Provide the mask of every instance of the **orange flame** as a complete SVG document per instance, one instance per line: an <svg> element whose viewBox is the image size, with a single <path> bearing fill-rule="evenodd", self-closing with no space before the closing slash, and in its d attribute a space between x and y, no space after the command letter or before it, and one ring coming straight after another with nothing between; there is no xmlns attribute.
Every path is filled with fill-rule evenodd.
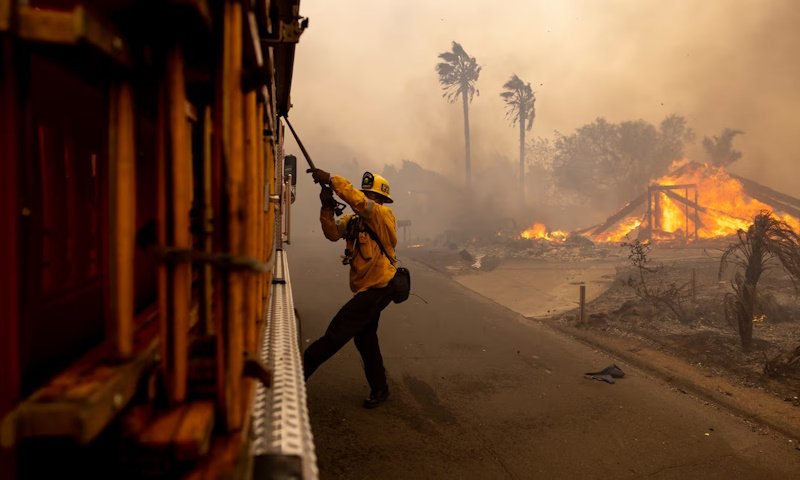
<svg viewBox="0 0 800 480"><path fill-rule="evenodd" d="M621 242L629 239L633 231L639 227L642 222L642 218L630 216L632 217L627 217L620 221L615 229L591 236L592 240L599 243L604 243Z"/></svg>
<svg viewBox="0 0 800 480"><path fill-rule="evenodd" d="M754 216L763 210L769 210L796 231L800 231L800 219L788 214L776 213L776 208L748 196L740 182L731 176L724 168L698 164L690 168L687 160L673 163L672 171L679 170L679 174L666 175L653 181L650 185L662 187L677 186L673 189L653 190L650 197L650 211L641 216L632 215L619 221L615 229L591 237L598 242L623 242L637 226L652 227L651 237L657 240L680 239L694 240L695 236L704 239L735 235L738 229L748 229Z"/></svg>
<svg viewBox="0 0 800 480"><path fill-rule="evenodd" d="M534 223L532 226L520 233L521 238L530 239L545 238L547 233L547 229L545 225L540 223Z"/></svg>
<svg viewBox="0 0 800 480"><path fill-rule="evenodd" d="M541 223L534 223L527 229L520 233L520 238L531 239L541 239L558 242L563 242L567 239L568 233L560 230L549 231L545 225Z"/></svg>
<svg viewBox="0 0 800 480"><path fill-rule="evenodd" d="M687 226L691 235L696 230L698 238L713 238L734 235L740 229L747 229L756 215L763 210L773 211L775 215L797 231L800 226L800 220L788 214L775 213L775 207L749 197L740 182L734 178L724 169L703 165L696 168L687 169L679 176L665 176L656 180L655 184L664 186L692 184L696 185L694 197L690 189L672 191L700 206L695 216L695 209L671 198L664 193L658 192L658 200L661 216L653 220L653 226L666 233L677 233L684 234Z"/></svg>

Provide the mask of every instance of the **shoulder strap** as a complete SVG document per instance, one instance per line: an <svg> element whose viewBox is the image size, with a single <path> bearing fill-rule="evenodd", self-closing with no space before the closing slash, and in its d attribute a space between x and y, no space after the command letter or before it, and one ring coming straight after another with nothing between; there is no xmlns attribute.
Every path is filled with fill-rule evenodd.
<svg viewBox="0 0 800 480"><path fill-rule="evenodd" d="M375 232L364 222L362 222L362 227L367 234L377 243L382 253L385 255L392 265L395 265L396 261L396 258L394 259L390 256L388 254L382 243Z"/></svg>

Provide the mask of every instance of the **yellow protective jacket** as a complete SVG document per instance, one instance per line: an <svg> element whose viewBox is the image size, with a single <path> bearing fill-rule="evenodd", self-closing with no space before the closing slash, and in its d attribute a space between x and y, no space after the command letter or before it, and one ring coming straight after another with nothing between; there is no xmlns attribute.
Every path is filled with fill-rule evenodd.
<svg viewBox="0 0 800 480"><path fill-rule="evenodd" d="M355 294L371 288L385 287L394 276L396 268L383 253L367 232L359 232L356 239L347 239L347 249L353 253L350 269L349 281L351 289ZM368 199L364 193L357 189L345 178L333 175L331 179L331 185L334 192L351 207L364 223L370 227L382 243L387 254L392 257L392 261L396 263L395 247L397 242L396 219L391 209ZM332 241L337 241L346 237L348 223L354 218L353 214L343 215L336 221L333 208L321 207L320 220L323 232L326 238Z"/></svg>

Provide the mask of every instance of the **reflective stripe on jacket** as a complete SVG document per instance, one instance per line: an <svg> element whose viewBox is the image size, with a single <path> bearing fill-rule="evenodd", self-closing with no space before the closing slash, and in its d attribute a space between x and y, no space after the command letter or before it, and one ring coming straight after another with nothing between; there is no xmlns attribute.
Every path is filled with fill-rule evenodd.
<svg viewBox="0 0 800 480"><path fill-rule="evenodd" d="M347 240L347 249L354 253L350 266L350 288L355 294L367 289L385 287L395 274L396 268L382 252L380 248L366 232L359 232L357 240ZM354 188L348 180L339 176L331 176L331 185L335 193L350 206L366 225L373 230L382 243L386 252L394 261L397 240L395 216L390 208L368 199L364 193ZM333 242L345 238L348 223L353 219L354 215L350 214L335 219L333 209L322 207L320 214L320 220L324 236Z"/></svg>

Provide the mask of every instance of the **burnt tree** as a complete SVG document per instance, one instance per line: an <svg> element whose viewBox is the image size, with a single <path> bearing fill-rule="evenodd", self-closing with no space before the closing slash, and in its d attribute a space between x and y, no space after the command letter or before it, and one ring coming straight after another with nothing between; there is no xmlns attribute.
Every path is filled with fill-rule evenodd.
<svg viewBox="0 0 800 480"><path fill-rule="evenodd" d="M754 217L753 224L745 231L740 229L737 233L738 241L730 245L722 254L719 273L720 278L732 262L738 268L732 281L733 292L726 301L726 315L730 319L735 318L743 351L749 351L752 345L753 320L757 302L757 286L761 275L777 261L795 280L800 278L800 237L786 223L775 217L768 211L762 211Z"/></svg>

